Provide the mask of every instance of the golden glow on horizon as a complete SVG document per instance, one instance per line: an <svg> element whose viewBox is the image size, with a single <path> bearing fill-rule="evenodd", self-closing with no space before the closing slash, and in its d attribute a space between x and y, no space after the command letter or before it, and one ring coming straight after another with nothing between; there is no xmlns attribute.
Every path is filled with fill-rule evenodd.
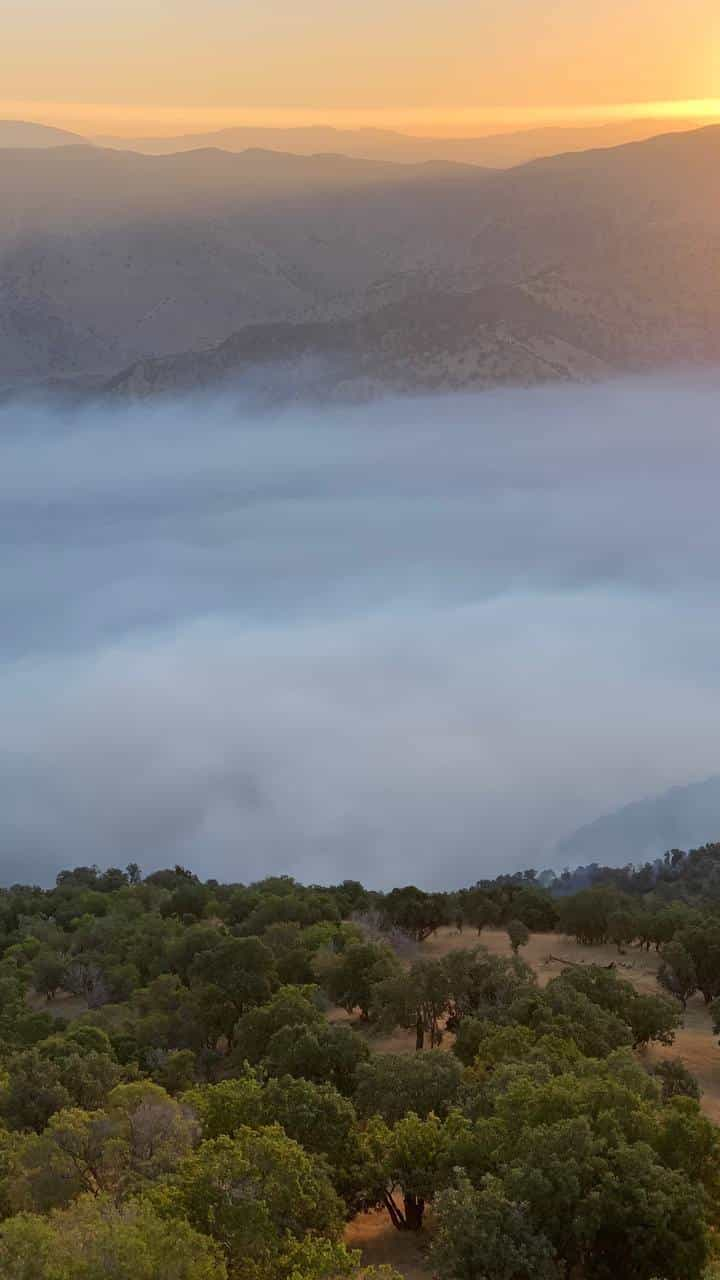
<svg viewBox="0 0 720 1280"><path fill-rule="evenodd" d="M56 103L39 100L0 101L0 118L33 121L90 134L111 132L128 138L140 132L160 135L217 129L234 126L279 127L330 125L339 128L383 128L441 136L462 136L511 128L529 128L549 125L598 124L635 119L706 121L720 120L720 97L615 104L566 106L462 108L439 110L428 108L387 109L321 109L208 108L97 103Z"/></svg>
<svg viewBox="0 0 720 1280"><path fill-rule="evenodd" d="M720 0L532 0L367 0L353 6L329 0L149 0L2 0L2 70L0 115L44 121L89 133L166 133L209 129L236 124L368 126L438 134L474 134L533 125L611 122L640 117L672 121L719 118Z"/></svg>

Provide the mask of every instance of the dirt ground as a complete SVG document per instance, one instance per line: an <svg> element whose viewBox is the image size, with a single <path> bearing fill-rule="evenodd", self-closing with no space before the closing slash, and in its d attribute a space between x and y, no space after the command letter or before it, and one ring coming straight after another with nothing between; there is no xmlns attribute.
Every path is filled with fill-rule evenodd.
<svg viewBox="0 0 720 1280"><path fill-rule="evenodd" d="M74 995L64 990L60 990L53 1000L47 1000L44 996L32 993L27 998L27 1003L35 1010L49 1013L53 1017L69 1021L80 1016L88 1010L87 1002L84 997Z"/></svg>
<svg viewBox="0 0 720 1280"><path fill-rule="evenodd" d="M401 1232L393 1228L385 1210L360 1215L348 1224L345 1234L345 1242L349 1247L361 1250L363 1266L391 1266L406 1280L425 1280L433 1274L427 1258L427 1252L431 1235L431 1224L426 1223L420 1237L413 1233Z"/></svg>

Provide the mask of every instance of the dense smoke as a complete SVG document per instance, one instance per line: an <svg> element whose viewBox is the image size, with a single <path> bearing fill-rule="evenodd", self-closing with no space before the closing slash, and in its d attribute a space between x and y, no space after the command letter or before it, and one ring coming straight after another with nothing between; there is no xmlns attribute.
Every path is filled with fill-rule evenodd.
<svg viewBox="0 0 720 1280"><path fill-rule="evenodd" d="M717 772L720 673L718 381L641 381L597 387L523 391L249 415L229 398L66 414L36 407L7 407L0 412L2 672L0 676L0 845L3 881L48 880L61 865L137 861L146 869L181 860L205 875L248 881L274 870L324 882L352 875L376 886L408 881L444 887L547 860L552 844L576 825L637 796Z"/></svg>

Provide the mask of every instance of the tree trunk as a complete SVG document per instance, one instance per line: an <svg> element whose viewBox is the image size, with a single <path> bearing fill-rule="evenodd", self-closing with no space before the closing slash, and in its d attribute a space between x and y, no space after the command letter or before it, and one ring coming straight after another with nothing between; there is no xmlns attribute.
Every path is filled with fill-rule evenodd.
<svg viewBox="0 0 720 1280"><path fill-rule="evenodd" d="M416 1022L416 1051L422 1051L424 1047L424 1027L422 1018L420 1014L418 1014Z"/></svg>
<svg viewBox="0 0 720 1280"><path fill-rule="evenodd" d="M398 1230L404 1229L404 1220L402 1215L398 1209L392 1196L389 1192L385 1192L384 1197L384 1202L389 1214L393 1226Z"/></svg>
<svg viewBox="0 0 720 1280"><path fill-rule="evenodd" d="M405 1230L414 1231L418 1231L422 1228L425 1205L424 1199L410 1195L404 1195L404 1206Z"/></svg>

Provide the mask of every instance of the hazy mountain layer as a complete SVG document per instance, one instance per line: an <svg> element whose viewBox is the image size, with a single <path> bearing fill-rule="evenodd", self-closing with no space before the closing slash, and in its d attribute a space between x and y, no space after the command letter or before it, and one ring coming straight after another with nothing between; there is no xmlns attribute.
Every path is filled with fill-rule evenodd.
<svg viewBox="0 0 720 1280"><path fill-rule="evenodd" d="M358 382L404 388L450 388L536 381L716 360L720 357L720 299L714 285L720 265L720 126L613 148L545 159L499 174L461 165L397 165L337 156L291 156L255 150L238 155L208 150L158 158L84 147L0 152L0 175L5 195L0 211L0 372L3 383L105 374L144 363L124 380L137 388L196 385L259 363L315 359L334 365L320 380L323 386Z"/></svg>
<svg viewBox="0 0 720 1280"><path fill-rule="evenodd" d="M463 138L443 138L414 136L395 131L375 129L342 130L323 126L285 128L239 127L168 137L147 137L133 138L101 137L93 140L101 146L158 155L209 147L238 151L256 147L298 154L332 152L368 159L379 159L404 163L444 160L504 168L520 164L532 159L565 151L578 151L592 147L613 146L647 138L667 130L683 131L695 127L692 121L669 122L645 119L582 127L545 127L503 132L486 136Z"/></svg>
<svg viewBox="0 0 720 1280"><path fill-rule="evenodd" d="M639 863L660 856L668 849L698 847L715 839L720 827L720 777L713 777L702 782L683 787L675 787L657 796L630 804L579 829L557 846L557 859L570 866L598 863L621 865L626 862Z"/></svg>
<svg viewBox="0 0 720 1280"><path fill-rule="evenodd" d="M80 135L64 130L36 123L11 120L0 120L0 148L45 148L78 144L84 144L88 141Z"/></svg>

